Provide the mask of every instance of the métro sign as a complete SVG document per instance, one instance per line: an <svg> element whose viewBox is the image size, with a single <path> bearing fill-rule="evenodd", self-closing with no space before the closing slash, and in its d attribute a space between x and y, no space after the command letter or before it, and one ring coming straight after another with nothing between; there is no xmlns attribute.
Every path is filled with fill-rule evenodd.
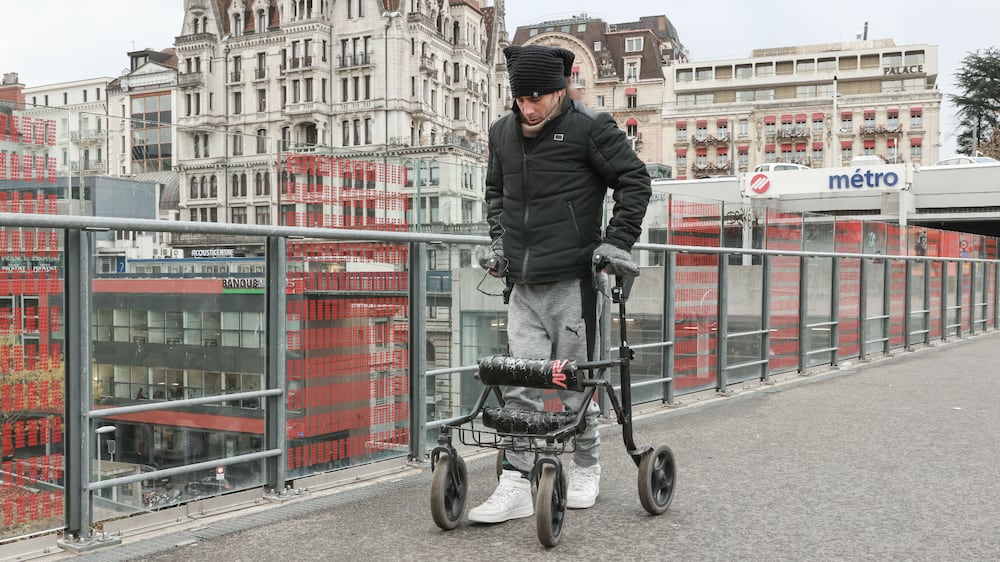
<svg viewBox="0 0 1000 562"><path fill-rule="evenodd" d="M773 171L769 172L750 172L744 175L742 189L746 196L754 198L774 198L783 196L802 195L849 196L859 194L870 194L874 192L897 192L907 188L912 182L911 166L903 164L884 165Z"/></svg>

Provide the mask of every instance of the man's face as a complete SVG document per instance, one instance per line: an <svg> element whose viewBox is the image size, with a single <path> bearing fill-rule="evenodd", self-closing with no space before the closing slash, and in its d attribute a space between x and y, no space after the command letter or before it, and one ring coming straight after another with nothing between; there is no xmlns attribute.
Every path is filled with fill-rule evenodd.
<svg viewBox="0 0 1000 562"><path fill-rule="evenodd" d="M527 96L521 96L514 99L517 105L525 123L529 125L535 125L542 121L552 113L561 102L561 91L557 91L535 97Z"/></svg>

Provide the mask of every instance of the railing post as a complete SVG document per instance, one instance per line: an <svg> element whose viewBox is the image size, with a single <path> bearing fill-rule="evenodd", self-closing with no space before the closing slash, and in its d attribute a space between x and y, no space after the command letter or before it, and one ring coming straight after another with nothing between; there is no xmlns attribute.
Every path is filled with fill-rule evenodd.
<svg viewBox="0 0 1000 562"><path fill-rule="evenodd" d="M281 389L283 394L266 397L265 422L265 449L281 449L281 456L269 457L264 461L267 488L278 493L284 492L287 478L287 382L286 348L287 344L287 267L286 239L270 236L266 240L266 312L267 334L266 384L268 389Z"/></svg>
<svg viewBox="0 0 1000 562"><path fill-rule="evenodd" d="M1000 262L993 263L994 282L993 309L994 313L993 324L993 328L996 329L1000 326Z"/></svg>
<svg viewBox="0 0 1000 562"><path fill-rule="evenodd" d="M718 254L717 298L716 363L716 389L720 392L726 392L727 383L728 327L728 294L727 290L728 280L728 270L729 254Z"/></svg>
<svg viewBox="0 0 1000 562"><path fill-rule="evenodd" d="M956 312L956 337L960 339L963 335L963 292L964 288L963 277L963 262L956 260L955 308Z"/></svg>
<svg viewBox="0 0 1000 562"><path fill-rule="evenodd" d="M68 228L65 232L64 255L65 270L64 279L65 356L64 373L65 395L64 419L65 449L65 484L64 493L66 537L90 538L93 519L92 494L86 490L92 478L91 456L94 451L89 417L84 417L93 404L91 380L91 305L92 283L90 278L92 253L91 248L92 234L88 231Z"/></svg>
<svg viewBox="0 0 1000 562"><path fill-rule="evenodd" d="M426 242L411 242L409 250L409 320L410 324L409 337L409 351L408 355L410 371L409 379L410 419L410 446L409 459L422 461L425 453L426 404L427 388L426 374L427 370L426 359Z"/></svg>
<svg viewBox="0 0 1000 562"><path fill-rule="evenodd" d="M910 336L912 332L912 323L911 319L912 311L911 303L912 297L912 262L909 260L905 260L904 291L904 316L903 320L904 342L904 350L910 351L911 347L910 342Z"/></svg>
<svg viewBox="0 0 1000 562"><path fill-rule="evenodd" d="M868 313L867 290L867 285L869 274L868 260L865 258L860 258L859 286L860 295L859 300L859 328L858 332L859 346L859 359L864 360L866 357L866 347L868 339Z"/></svg>
<svg viewBox="0 0 1000 562"><path fill-rule="evenodd" d="M890 260L888 256L882 260L883 268L883 319L882 323L883 329L883 354L886 355L890 354L891 343L891 265Z"/></svg>
<svg viewBox="0 0 1000 562"><path fill-rule="evenodd" d="M922 328L924 331L924 345L930 345L931 329L931 262L928 260L923 260L924 281L923 292L923 304L922 309L925 310Z"/></svg>
<svg viewBox="0 0 1000 562"><path fill-rule="evenodd" d="M764 382L769 382L769 378L771 365L768 360L770 357L770 326L772 274L772 256L766 253L763 257L761 288L762 286L761 320L761 326L762 332L760 342L760 353L758 358L762 361L761 365L760 380Z"/></svg>
<svg viewBox="0 0 1000 562"><path fill-rule="evenodd" d="M808 347L807 333L808 297L808 258L805 256L799 256L799 290L798 325L799 329L798 356L798 372L803 373L806 369L806 362Z"/></svg>
<svg viewBox="0 0 1000 562"><path fill-rule="evenodd" d="M947 260L941 260L941 290L940 306L941 308L940 319L941 341L947 341L948 337L947 333L948 329L948 293Z"/></svg>
<svg viewBox="0 0 1000 562"><path fill-rule="evenodd" d="M661 349L661 378L666 380L663 386L663 393L666 404L675 405L675 386L674 382L676 338L674 289L676 272L676 253L672 251L666 251L664 258L663 307L662 311L663 317L662 332L665 341L672 342Z"/></svg>
<svg viewBox="0 0 1000 562"><path fill-rule="evenodd" d="M830 329L830 342L829 346L832 348L830 360L831 367L838 365L839 335L840 331L839 314L839 303L840 291L839 287L840 273L840 258L836 256L832 258L830 295L831 294L830 310L831 308L830 318L831 322Z"/></svg>

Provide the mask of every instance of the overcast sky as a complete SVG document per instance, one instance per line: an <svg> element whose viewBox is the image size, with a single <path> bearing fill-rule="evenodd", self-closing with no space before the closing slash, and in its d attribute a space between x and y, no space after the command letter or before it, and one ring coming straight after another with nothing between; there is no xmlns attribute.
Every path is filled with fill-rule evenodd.
<svg viewBox="0 0 1000 562"><path fill-rule="evenodd" d="M869 22L868 39L892 38L897 45L928 44L939 46L939 87L944 94L955 93L953 75L967 53L1000 45L1000 3L995 0L967 0L953 4L936 0L913 0L890 2L871 0L841 0L834 2L791 0L665 2L660 0L507 0L507 26L511 36L516 27L584 13L611 23L635 21L641 16L666 15L674 24L693 61L748 57L752 49L853 40ZM20 82L29 87L103 76L116 77L128 66L127 52L148 47L160 50L171 46L182 26L184 0L102 0L98 2L70 2L66 0L3 1L3 31L0 35L0 73L18 72ZM956 122L946 100L946 111L942 117L942 157L953 153Z"/></svg>

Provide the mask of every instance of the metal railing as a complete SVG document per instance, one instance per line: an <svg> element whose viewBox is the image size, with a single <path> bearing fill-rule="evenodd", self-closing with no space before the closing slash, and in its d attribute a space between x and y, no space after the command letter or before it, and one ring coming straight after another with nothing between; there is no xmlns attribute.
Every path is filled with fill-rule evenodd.
<svg viewBox="0 0 1000 562"><path fill-rule="evenodd" d="M296 479L289 476L290 379L288 375L288 242L306 240L406 245L408 317L406 353L408 400L406 459L423 461L431 434L457 416L428 418L429 386L459 384L477 369L472 361L450 358L448 367L434 368L428 360L429 302L442 296L427 292L428 249L487 244L485 236L342 230L317 228L0 213L0 225L7 229L52 229L64 232L65 366L65 537L93 537L95 492L142 481L255 461L263 462L263 493L281 495ZM636 400L676 405L678 396L708 390L729 394L733 385L754 379L765 382L780 372L803 372L853 357L864 359L876 345L881 352L997 328L1000 261L993 259L802 251L654 244L639 244L635 249L645 265L633 291L630 309L648 333L634 335ZM267 254L264 288L266 348L265 386L260 390L104 408L93 406L91 330L95 232L123 230L172 233L178 236L263 237ZM104 479L91 477L97 420L115 416L184 409L242 400L264 400L263 438L257 450L142 473ZM451 271L457 287L473 288L482 277L475 267ZM612 353L613 321L605 316L601 328L603 348ZM441 396L459 396L450 411L462 409L460 391L446 389ZM703 292L700 300L687 294L694 287ZM473 342L458 341L449 346L458 349ZM494 312L502 315L503 307L493 299ZM792 296L791 278L797 279L797 289ZM903 292L892 286L902 278ZM776 278L785 279L779 292Z"/></svg>

